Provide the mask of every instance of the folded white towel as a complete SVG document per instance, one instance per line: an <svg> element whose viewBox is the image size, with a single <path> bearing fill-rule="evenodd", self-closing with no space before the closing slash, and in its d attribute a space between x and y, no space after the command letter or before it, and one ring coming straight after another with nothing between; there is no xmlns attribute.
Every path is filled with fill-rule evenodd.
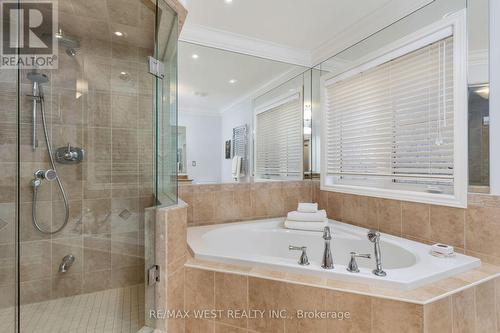
<svg viewBox="0 0 500 333"><path fill-rule="evenodd" d="M318 211L318 204L316 203L300 203L299 202L297 211L299 212L308 213L314 213Z"/></svg>
<svg viewBox="0 0 500 333"><path fill-rule="evenodd" d="M241 156L236 155L233 157L232 164L232 175L234 180L237 181L239 180L241 172L241 168L242 158Z"/></svg>
<svg viewBox="0 0 500 333"><path fill-rule="evenodd" d="M285 220L284 225L285 228L292 229L302 230L315 231L323 231L324 227L328 225L328 221L326 220L322 222L301 222L295 221Z"/></svg>
<svg viewBox="0 0 500 333"><path fill-rule="evenodd" d="M291 221L308 222L323 222L326 218L327 220L327 215L325 210L320 210L314 213L306 213L294 211L288 213L287 218L287 219Z"/></svg>

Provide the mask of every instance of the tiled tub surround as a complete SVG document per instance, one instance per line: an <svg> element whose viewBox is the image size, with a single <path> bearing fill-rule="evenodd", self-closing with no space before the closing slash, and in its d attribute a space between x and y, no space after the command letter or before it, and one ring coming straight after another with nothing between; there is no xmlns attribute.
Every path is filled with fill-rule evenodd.
<svg viewBox="0 0 500 333"><path fill-rule="evenodd" d="M268 219L226 224L192 227L188 228L188 245L196 259L209 260L225 263L250 266L259 266L278 271L288 272L341 281L361 283L398 290L412 290L481 266L480 259L459 254L451 258L437 258L431 255L427 245L382 233L380 245L382 251L383 267L388 276L380 277L372 273L376 262L373 257L369 260L358 258L359 273L351 273L346 270L352 252L373 254L373 244L367 240L367 229L330 220L328 225L333 233L331 243L334 267L328 271L320 267L324 249L324 243L321 232L316 232L297 230L288 230L283 228L283 218ZM289 245L306 246L310 265L304 266L297 263L301 252L289 251Z"/></svg>
<svg viewBox="0 0 500 333"><path fill-rule="evenodd" d="M315 184L314 200L318 202L321 208L326 209L329 218L367 228L374 228L383 232L425 243L444 243L454 246L457 251L479 258L484 262L500 266L500 197L482 194L469 194L468 208L464 209L391 200L344 194L332 192L320 191L319 184Z"/></svg>
<svg viewBox="0 0 500 333"><path fill-rule="evenodd" d="M434 243L438 242L453 245L457 251L479 258L484 262L500 265L500 197L482 194L469 194L468 208L464 209L345 194L333 192L320 191L319 182L306 181L300 182L283 182L211 185L180 185L178 195L189 204L188 213L188 225L203 225L262 218L279 217L294 209L298 201L317 201L322 209L326 209L329 218L367 228L373 228L389 234L425 243Z"/></svg>
<svg viewBox="0 0 500 333"><path fill-rule="evenodd" d="M285 216L288 211L294 210L298 201L317 201L322 209L326 209L329 218L367 228L373 228L389 234L425 243L434 243L438 242L453 245L457 251L479 258L484 262L500 265L500 197L481 194L469 194L468 208L464 209L345 194L324 191L320 191L319 182L306 180L301 182L271 182L236 184L204 185L179 185L179 197L188 203L188 226L204 225L255 219Z"/></svg>
<svg viewBox="0 0 500 333"><path fill-rule="evenodd" d="M311 200L318 201L321 207L327 209L330 218L365 227L375 228L387 233L426 243L442 242L454 245L458 251L482 258L482 267L409 291L397 291L363 284L321 279L300 275L191 259L186 263L184 283L178 283L171 292L177 305L185 304L185 308L246 309L252 308L321 309L351 312L352 319L348 321L328 320L234 320L230 318L218 318L214 320L190 320L176 322L186 332L363 332L468 332L481 333L500 332L500 287L499 268L490 264L498 265L500 258L499 228L500 224L500 198L487 195L469 195L469 209L460 209L319 191L319 183L313 183ZM192 185L180 188L180 196L193 205L188 208L188 221L190 225L212 224L240 220L284 215L289 209L285 209L286 205L293 207L295 200L307 201L310 182L306 180L302 186L295 183L300 190L289 192L283 190L287 184ZM240 216L223 217L223 207L229 202L237 203ZM246 207L239 202L240 190L245 193ZM262 198L268 198L263 208L254 206ZM283 208L280 215L279 209L270 210L270 206ZM212 203L206 203L203 199L209 198Z"/></svg>
<svg viewBox="0 0 500 333"><path fill-rule="evenodd" d="M21 302L27 303L143 283L144 277L144 227L144 208L152 205L152 102L150 93L152 76L146 72L145 59L150 54L154 36L154 12L143 6L140 1L87 1L59 1L59 23L64 32L80 39L81 47L74 58L67 56L61 45L58 69L46 73L51 80L44 86L46 112L53 148L70 145L83 147L86 151L84 163L77 165L57 165L58 171L68 195L71 216L68 225L61 233L51 236L44 235L33 229L31 216L32 190L30 183L35 170L49 167L42 127L38 124L39 148L33 153L31 149L31 102L25 95L30 93L30 84L26 77L27 71L21 71L20 139L20 178ZM16 134L16 92L15 73L2 70L0 78L0 167L3 171L0 177L0 274L0 306L12 305L15 279L14 245ZM40 189L38 207L38 218L44 226L54 228L62 224L64 211L57 185L44 183ZM66 274L57 273L62 257L70 253L76 256L76 262ZM127 38L111 37L117 28L127 34ZM120 79L121 72L127 72L124 80Z"/></svg>
<svg viewBox="0 0 500 333"><path fill-rule="evenodd" d="M279 182L266 182L210 185L188 184L179 184L179 195L188 205L188 225L203 225L239 221L251 219L279 217L284 216L288 212L296 209L298 202L310 202L313 197L313 182L307 181Z"/></svg>
<svg viewBox="0 0 500 333"><path fill-rule="evenodd" d="M222 310L222 315L212 319L201 319L189 318L184 322L185 330L180 332L234 332L243 333L247 332L274 333L284 332L387 333L403 332L408 333L428 333L459 332L492 333L499 332L497 321L500 317L500 278L491 278L499 273L498 269L490 266L457 277L455 281L462 281L465 285L460 289L456 289L458 285L450 279L446 285L436 286L455 290L441 295L437 298L430 295L434 289L419 289L405 295L383 295L392 291L385 289L381 291L367 289L367 284L356 288L365 288L364 292L350 290L356 285L347 285L334 280L325 282L324 286L319 286L320 282L286 274L192 260L186 264L184 290L177 293L183 296L185 309L190 311L206 309ZM298 319L295 315L297 310L350 312L350 319L345 320L325 319ZM237 319L224 315L226 310L265 310L264 318ZM267 310L287 310L287 319L270 318ZM482 281L479 276L487 277Z"/></svg>

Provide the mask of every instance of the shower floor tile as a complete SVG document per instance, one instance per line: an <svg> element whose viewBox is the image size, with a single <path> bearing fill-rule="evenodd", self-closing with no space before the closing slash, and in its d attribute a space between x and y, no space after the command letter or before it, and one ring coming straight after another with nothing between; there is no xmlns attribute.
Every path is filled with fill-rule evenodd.
<svg viewBox="0 0 500 333"><path fill-rule="evenodd" d="M108 333L120 332L135 333L141 329L144 324L144 284L129 287L106 290L89 294L85 294L25 305L21 306L21 332L38 333L70 333L91 332ZM0 332L13 332L13 308L0 309Z"/></svg>

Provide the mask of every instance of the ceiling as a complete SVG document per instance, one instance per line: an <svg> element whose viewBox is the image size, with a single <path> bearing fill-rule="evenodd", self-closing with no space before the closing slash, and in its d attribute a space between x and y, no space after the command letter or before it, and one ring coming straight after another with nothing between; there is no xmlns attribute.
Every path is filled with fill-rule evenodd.
<svg viewBox="0 0 500 333"><path fill-rule="evenodd" d="M188 15L181 37L184 40L212 46L217 43L234 48L242 47L244 52L244 44L249 42L248 53L285 61L286 53L290 55L291 62L313 66L325 44L340 44L342 40L347 38L350 45L369 34L389 24L428 3L433 0L238 0L186 0ZM286 52L275 57L264 53L280 47ZM258 54L256 43L263 43L262 54Z"/></svg>
<svg viewBox="0 0 500 333"><path fill-rule="evenodd" d="M280 78L284 79L292 77L306 69L299 66L211 48L184 42L179 42L179 107L182 112L219 114L232 105L246 97L248 98L260 88L270 82ZM197 55L197 59L193 59L193 55ZM231 84L230 80L237 80Z"/></svg>
<svg viewBox="0 0 500 333"><path fill-rule="evenodd" d="M188 15L180 36L179 57L179 106L182 112L198 112L217 114L223 112L237 102L251 96L263 86L293 73L297 74L306 68L289 64L297 64L308 67L318 63L376 31L434 0L185 0ZM228 81L232 79L238 80L233 85ZM193 59L192 54L197 54L199 59ZM265 58L279 61L265 60Z"/></svg>
<svg viewBox="0 0 500 333"><path fill-rule="evenodd" d="M186 25L195 24L206 26L296 48L312 49L332 36L337 34L350 25L391 0L350 0L346 1L332 0L234 0L229 4L224 0L188 0L187 5L189 12Z"/></svg>

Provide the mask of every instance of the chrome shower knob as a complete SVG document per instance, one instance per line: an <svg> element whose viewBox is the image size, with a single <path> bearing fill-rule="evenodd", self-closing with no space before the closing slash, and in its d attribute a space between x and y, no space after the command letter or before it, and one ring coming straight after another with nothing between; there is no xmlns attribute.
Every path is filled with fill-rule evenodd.
<svg viewBox="0 0 500 333"><path fill-rule="evenodd" d="M298 260L299 265L309 265L309 263L306 251L307 251L307 247L305 246L297 246L289 245L289 251L302 251L301 254L299 261Z"/></svg>
<svg viewBox="0 0 500 333"><path fill-rule="evenodd" d="M34 174L35 178L38 179L44 179L50 181L56 180L57 179L57 175L56 171L52 169L47 169L49 170L37 170Z"/></svg>

